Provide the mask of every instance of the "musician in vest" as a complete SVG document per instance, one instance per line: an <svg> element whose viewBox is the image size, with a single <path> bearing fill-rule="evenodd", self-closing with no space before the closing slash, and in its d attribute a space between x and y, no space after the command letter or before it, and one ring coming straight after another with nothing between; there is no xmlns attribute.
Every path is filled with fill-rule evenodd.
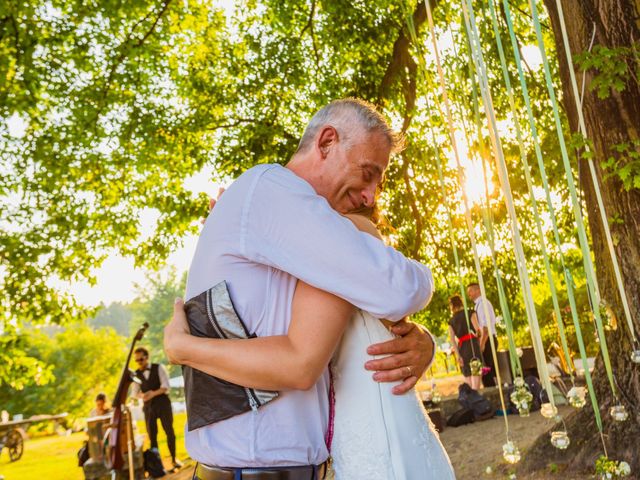
<svg viewBox="0 0 640 480"><path fill-rule="evenodd" d="M144 400L143 410L151 447L149 448L158 450L157 438L158 434L158 423L159 419L166 434L168 447L171 455L174 469L180 468L183 464L176 459L176 443L173 425L173 417L171 403L168 395L169 389L169 379L167 371L163 365L155 363L149 363L149 351L143 347L138 347L134 352L135 361L138 365L135 375L140 380L141 384L133 383L132 390L132 397Z"/></svg>

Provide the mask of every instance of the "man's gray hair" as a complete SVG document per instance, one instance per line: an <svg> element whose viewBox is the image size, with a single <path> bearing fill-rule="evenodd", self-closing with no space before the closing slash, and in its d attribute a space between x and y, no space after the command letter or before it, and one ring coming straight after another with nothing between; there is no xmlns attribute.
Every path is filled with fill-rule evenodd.
<svg viewBox="0 0 640 480"><path fill-rule="evenodd" d="M357 98L346 98L333 101L318 111L312 118L307 126L298 146L297 152L304 151L311 147L316 136L320 129L328 125L332 126L337 130L341 140L348 148L352 146L355 137L362 133L379 133L388 141L392 152L400 152L404 145L403 136L393 131L383 116L378 112L373 104Z"/></svg>

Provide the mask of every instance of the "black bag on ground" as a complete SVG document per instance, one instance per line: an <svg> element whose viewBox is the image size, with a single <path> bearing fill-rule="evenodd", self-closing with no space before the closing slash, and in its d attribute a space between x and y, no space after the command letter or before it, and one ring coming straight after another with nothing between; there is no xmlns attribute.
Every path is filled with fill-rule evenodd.
<svg viewBox="0 0 640 480"><path fill-rule="evenodd" d="M88 441L84 441L82 446L77 453L78 462L78 466L82 467L88 460L90 457L88 447Z"/></svg>
<svg viewBox="0 0 640 480"><path fill-rule="evenodd" d="M473 412L465 408L462 408L451 415L447 421L448 426L456 427L472 423L476 420Z"/></svg>
<svg viewBox="0 0 640 480"><path fill-rule="evenodd" d="M162 477L167 474L163 466L161 458L159 454L155 449L149 449L143 452L144 466L144 470L148 473L150 477L154 478L158 478Z"/></svg>
<svg viewBox="0 0 640 480"><path fill-rule="evenodd" d="M490 401L483 396L478 391L473 390L468 384L464 383L459 386L459 403L466 409L472 411L476 420L484 420L493 416L493 407Z"/></svg>

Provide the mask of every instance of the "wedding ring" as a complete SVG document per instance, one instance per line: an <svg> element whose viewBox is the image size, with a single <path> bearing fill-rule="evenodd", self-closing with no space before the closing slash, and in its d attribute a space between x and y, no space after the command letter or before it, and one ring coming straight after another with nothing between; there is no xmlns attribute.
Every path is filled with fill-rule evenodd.
<svg viewBox="0 0 640 480"><path fill-rule="evenodd" d="M407 376L411 376L412 374L412 370L411 366L405 366L405 367L407 370Z"/></svg>

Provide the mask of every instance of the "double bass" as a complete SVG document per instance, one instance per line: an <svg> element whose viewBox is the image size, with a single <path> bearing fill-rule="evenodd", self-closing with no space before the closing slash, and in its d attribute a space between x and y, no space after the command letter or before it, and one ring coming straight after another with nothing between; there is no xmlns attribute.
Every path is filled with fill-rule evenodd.
<svg viewBox="0 0 640 480"><path fill-rule="evenodd" d="M145 332L149 325L145 322L142 327L138 330L132 341L120 379L115 397L112 403L113 414L111 424L111 428L108 435L108 454L106 457L106 461L109 468L116 471L122 469L124 462L123 452L128 449L129 469L129 477L133 479L133 459L131 417L129 411L125 405L130 385L134 382L139 382L134 373L129 367L130 360L134 349L137 342L143 338ZM124 444L125 440L127 443L126 447Z"/></svg>

